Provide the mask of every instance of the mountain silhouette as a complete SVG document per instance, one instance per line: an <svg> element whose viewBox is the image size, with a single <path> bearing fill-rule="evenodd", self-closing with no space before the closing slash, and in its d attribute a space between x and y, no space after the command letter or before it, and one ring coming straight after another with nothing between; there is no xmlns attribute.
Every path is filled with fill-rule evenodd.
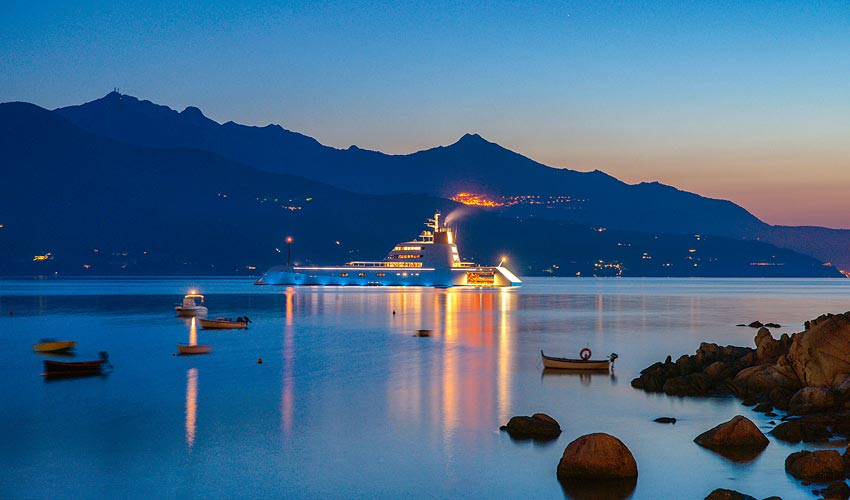
<svg viewBox="0 0 850 500"><path fill-rule="evenodd" d="M261 170L208 150L171 144L158 147L144 147L97 134L71 123L63 115L26 103L0 103L0 144L5 179L0 188L0 275L141 275L256 274L282 261L281 247L287 234L296 237L294 256L301 263L328 264L381 258L395 243L415 237L425 219L439 209L450 218L457 209L466 214L452 222L458 231L462 257L486 264L498 263L501 255L510 255L513 268L520 274L670 276L835 276L838 272L810 257L760 242L713 237L606 230L562 220L508 217L425 194L373 194L353 192L303 177ZM223 134L222 127L191 108L180 114L161 106L145 105L139 119L150 123L139 131L166 139L168 134L148 128L165 116L181 125L171 131L177 136L194 127L213 130L210 134ZM480 137L468 136L457 147L482 146L496 150ZM234 130L266 133L281 137L277 127L256 129L231 124ZM304 145L316 142L297 134L283 135ZM121 125L128 131L139 123ZM586 178L604 178L598 172Z"/></svg>
<svg viewBox="0 0 850 500"><path fill-rule="evenodd" d="M526 196L569 197L570 203L552 204L524 204L490 209L517 218L535 217L630 231L709 235L771 242L850 270L850 231L808 227L769 226L733 202L708 198L655 182L630 185L600 171L584 172L549 167L489 141L476 134L466 134L453 144L404 155L389 155L352 146L345 150L324 146L314 139L276 125L261 127L247 126L229 122L220 124L204 116L198 108L190 107L181 112L130 96L113 92L92 102L54 110L84 130L122 143L151 148L184 148L211 152L263 171L306 177L348 190L368 194L418 193L444 198L463 192L481 193L493 198Z"/></svg>

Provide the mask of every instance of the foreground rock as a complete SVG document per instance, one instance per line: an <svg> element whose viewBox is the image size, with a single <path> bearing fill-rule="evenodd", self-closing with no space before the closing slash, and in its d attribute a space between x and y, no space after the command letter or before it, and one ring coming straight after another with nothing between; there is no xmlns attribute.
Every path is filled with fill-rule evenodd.
<svg viewBox="0 0 850 500"><path fill-rule="evenodd" d="M814 452L806 451L802 451L793 453L786 458L785 465L785 471L799 480L821 483L827 483L832 481L836 481L843 478L845 474L844 467L844 461L840 453L835 450L819 450Z"/></svg>
<svg viewBox="0 0 850 500"><path fill-rule="evenodd" d="M716 451L730 448L739 449L747 449L761 451L769 444L769 440L758 428L755 424L744 416L739 415L734 417L729 421L721 424L697 436L694 440L699 445Z"/></svg>
<svg viewBox="0 0 850 500"><path fill-rule="evenodd" d="M784 334L776 340L767 328L760 327L754 339L755 349L750 348L702 343L694 355L680 357L674 362L670 356L663 362L656 363L643 370L638 378L632 381L633 386L649 392L664 392L669 395L684 396L701 396L731 393L746 401L757 403L767 403L792 415L803 415L840 412L850 409L850 312L836 315L828 314L806 322L804 331L792 335Z"/></svg>
<svg viewBox="0 0 850 500"><path fill-rule="evenodd" d="M818 492L823 496L824 500L847 500L850 496L850 487L844 481L840 481L831 484L826 488Z"/></svg>
<svg viewBox="0 0 850 500"><path fill-rule="evenodd" d="M733 490L723 489L718 488L710 493L704 500L756 500L754 497L747 495L741 493Z"/></svg>
<svg viewBox="0 0 850 500"><path fill-rule="evenodd" d="M596 433L578 437L566 447L557 469L557 477L562 480L573 478L578 479L590 479L595 480L636 478L638 474L637 464L630 450L616 437L603 433Z"/></svg>
<svg viewBox="0 0 850 500"><path fill-rule="evenodd" d="M825 412L832 409L836 406L837 400L835 393L830 389L823 387L804 387L795 393L791 398L788 405L789 414L802 415Z"/></svg>
<svg viewBox="0 0 850 500"><path fill-rule="evenodd" d="M553 418L548 415L541 413L536 413L531 416L516 416L511 418L506 426L501 427L502 430L506 430L513 438L524 439L551 440L557 438L562 431L558 422Z"/></svg>
<svg viewBox="0 0 850 500"><path fill-rule="evenodd" d="M812 418L810 419L795 419L784 422L776 426L770 433L776 438L789 443L798 443L801 441L808 443L826 442L833 436L828 427L829 420L824 418Z"/></svg>
<svg viewBox="0 0 850 500"><path fill-rule="evenodd" d="M683 355L674 362L669 356L663 363L657 363L643 370L638 378L632 380L631 385L649 392L664 392L669 395L684 396L700 396L729 393L724 381L735 376L739 371L752 365L756 358L756 353L754 349L744 347L728 346L723 347L710 343L702 343L694 356Z"/></svg>
<svg viewBox="0 0 850 500"><path fill-rule="evenodd" d="M801 334L795 334L788 356L789 360L803 386L822 387L834 387L844 382L850 372L850 313L834 315L824 315L806 323L808 329Z"/></svg>

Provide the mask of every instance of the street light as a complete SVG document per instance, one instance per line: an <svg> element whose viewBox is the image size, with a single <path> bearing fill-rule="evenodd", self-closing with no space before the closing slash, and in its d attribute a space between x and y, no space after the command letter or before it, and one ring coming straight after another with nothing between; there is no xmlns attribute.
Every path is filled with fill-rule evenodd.
<svg viewBox="0 0 850 500"><path fill-rule="evenodd" d="M291 260L291 244L293 240L292 236L287 236L285 240L287 244L287 266L290 266Z"/></svg>

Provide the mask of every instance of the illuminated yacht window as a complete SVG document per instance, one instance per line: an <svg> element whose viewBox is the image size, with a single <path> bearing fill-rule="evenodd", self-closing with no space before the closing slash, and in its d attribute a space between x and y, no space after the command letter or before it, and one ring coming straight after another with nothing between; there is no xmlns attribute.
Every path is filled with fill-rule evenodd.
<svg viewBox="0 0 850 500"><path fill-rule="evenodd" d="M350 275L347 273L339 273L339 276L342 277L347 277Z"/></svg>
<svg viewBox="0 0 850 500"><path fill-rule="evenodd" d="M376 273L376 277L384 277L387 275L384 273Z"/></svg>
<svg viewBox="0 0 850 500"><path fill-rule="evenodd" d="M366 275L366 273L362 272L360 273L358 273L358 277L365 277Z"/></svg>

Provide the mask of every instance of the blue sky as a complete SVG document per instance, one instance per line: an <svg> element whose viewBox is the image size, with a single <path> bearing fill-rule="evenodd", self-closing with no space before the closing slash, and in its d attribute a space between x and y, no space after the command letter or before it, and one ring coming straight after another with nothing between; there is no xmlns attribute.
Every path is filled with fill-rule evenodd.
<svg viewBox="0 0 850 500"><path fill-rule="evenodd" d="M550 165L585 170L598 168L629 182L657 180L706 195L732 199L771 223L850 227L850 203L843 187L850 184L850 2L535 2L474 1L470 2L126 2L10 2L0 17L0 101L23 100L51 108L92 100L117 87L129 94L180 109L194 104L215 120L256 124L277 123L337 147L357 146L400 154L451 142L470 131Z"/></svg>

